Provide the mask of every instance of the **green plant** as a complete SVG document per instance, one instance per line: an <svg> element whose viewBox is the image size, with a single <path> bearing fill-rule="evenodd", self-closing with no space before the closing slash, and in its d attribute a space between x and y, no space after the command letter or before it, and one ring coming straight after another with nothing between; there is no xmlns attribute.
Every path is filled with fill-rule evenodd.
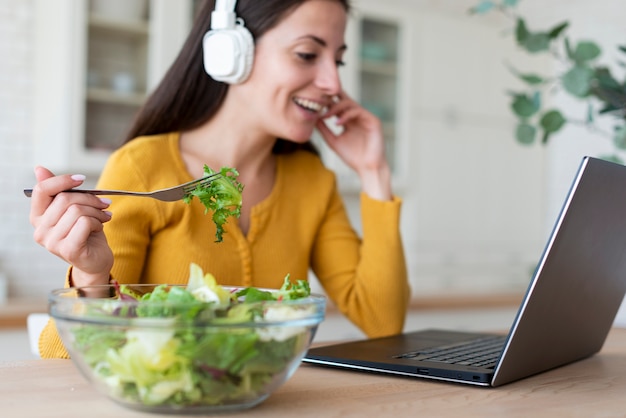
<svg viewBox="0 0 626 418"><path fill-rule="evenodd" d="M511 72L521 80L526 87L524 91L510 91L511 99L511 108L518 121L515 131L515 137L519 143L528 145L536 142L539 136L542 144L547 144L551 136L568 124L581 125L593 132L609 138L612 142L616 150L626 150L626 78L621 82L612 74L611 69L599 61L602 51L598 43L591 40L581 40L573 43L566 33L570 24L567 20L546 30L530 31L525 18L520 15L517 8L520 0L483 0L468 11L472 14L482 15L492 12L499 12L510 18L513 22L512 32L518 47L530 54L549 54L562 68L558 74L545 76L540 74L523 72L510 65ZM586 104L582 115L567 116L556 106L548 107L547 95L562 91L573 98ZM596 122L599 117L610 117L614 119L613 132L606 132L599 128ZM615 153L603 158L622 163L620 157ZM618 59L616 65L626 69L626 62ZM626 46L618 45L617 49L626 55Z"/></svg>

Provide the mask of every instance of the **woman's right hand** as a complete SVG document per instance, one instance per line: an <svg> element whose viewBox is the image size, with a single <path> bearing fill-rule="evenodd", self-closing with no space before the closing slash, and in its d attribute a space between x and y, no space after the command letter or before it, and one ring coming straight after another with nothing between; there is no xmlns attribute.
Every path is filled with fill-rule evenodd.
<svg viewBox="0 0 626 418"><path fill-rule="evenodd" d="M86 177L79 175L56 175L42 167L35 167L35 174L37 183L34 187L31 200L30 221L34 228L34 238L37 243L73 266L71 281L73 286L82 286L94 284L107 284L113 263L113 255L103 231L103 224L111 219L111 213L106 211L111 201L91 195L80 193L63 193L63 191L81 185Z"/></svg>

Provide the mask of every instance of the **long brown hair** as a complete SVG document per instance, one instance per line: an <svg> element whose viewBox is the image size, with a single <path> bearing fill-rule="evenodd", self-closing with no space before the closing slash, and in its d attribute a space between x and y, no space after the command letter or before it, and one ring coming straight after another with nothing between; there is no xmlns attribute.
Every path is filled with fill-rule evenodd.
<svg viewBox="0 0 626 418"><path fill-rule="evenodd" d="M202 38L211 26L211 13L215 8L215 0L207 0L202 3L195 17L193 26L178 56L157 87L138 112L124 142L128 142L134 138L141 136L194 129L212 118L222 104L227 92L228 84L216 81L206 74L203 65ZM236 6L236 14L243 19L253 38L257 39L280 22L287 13L308 0L238 0ZM311 142L300 144L278 138L273 151L277 153L286 153L301 149L317 152ZM348 11L350 7L349 0L337 0Z"/></svg>

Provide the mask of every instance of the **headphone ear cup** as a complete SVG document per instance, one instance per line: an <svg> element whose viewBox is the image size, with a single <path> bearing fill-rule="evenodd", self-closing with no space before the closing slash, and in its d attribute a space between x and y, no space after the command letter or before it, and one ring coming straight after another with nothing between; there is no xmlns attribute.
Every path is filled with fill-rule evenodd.
<svg viewBox="0 0 626 418"><path fill-rule="evenodd" d="M252 35L244 26L237 24L234 28L230 29L211 30L204 35L203 42L203 61L205 70L214 80L232 84L236 84L241 83L247 79L251 71L254 57L254 41Z"/></svg>

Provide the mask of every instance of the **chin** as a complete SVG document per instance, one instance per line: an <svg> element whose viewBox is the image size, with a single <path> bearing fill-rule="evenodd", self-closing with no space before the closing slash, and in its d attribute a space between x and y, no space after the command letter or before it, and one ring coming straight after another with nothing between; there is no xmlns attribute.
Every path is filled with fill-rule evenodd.
<svg viewBox="0 0 626 418"><path fill-rule="evenodd" d="M310 128L311 129L305 129L293 130L281 137L296 143L306 143L312 138L314 129Z"/></svg>
<svg viewBox="0 0 626 418"><path fill-rule="evenodd" d="M306 136L293 138L289 138L289 140L295 143L302 144L309 142L311 139L312 135L310 135Z"/></svg>

